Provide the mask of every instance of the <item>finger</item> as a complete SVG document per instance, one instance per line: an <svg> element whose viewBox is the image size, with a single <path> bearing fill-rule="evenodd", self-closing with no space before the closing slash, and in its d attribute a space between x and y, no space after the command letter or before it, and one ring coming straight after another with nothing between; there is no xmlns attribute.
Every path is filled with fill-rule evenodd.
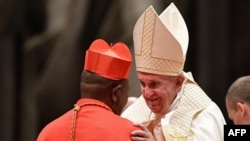
<svg viewBox="0 0 250 141"><path fill-rule="evenodd" d="M131 135L134 137L140 137L147 138L148 136L147 132L142 130L135 130L131 132Z"/></svg>
<svg viewBox="0 0 250 141"><path fill-rule="evenodd" d="M132 134L131 132L131 140L134 141L148 141L150 138L147 132L140 130L135 130L135 132L134 130Z"/></svg>
<svg viewBox="0 0 250 141"><path fill-rule="evenodd" d="M131 140L134 141L147 141L148 139L147 138L139 137L133 137L132 135Z"/></svg>
<svg viewBox="0 0 250 141"><path fill-rule="evenodd" d="M155 136L155 139L158 141L165 141L165 140L162 130L161 125L158 124L154 129L153 132Z"/></svg>

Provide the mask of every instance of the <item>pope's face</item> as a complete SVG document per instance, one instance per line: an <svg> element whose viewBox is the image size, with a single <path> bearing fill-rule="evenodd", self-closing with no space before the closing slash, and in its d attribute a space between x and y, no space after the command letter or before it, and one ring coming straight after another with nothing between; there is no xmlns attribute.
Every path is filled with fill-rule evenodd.
<svg viewBox="0 0 250 141"><path fill-rule="evenodd" d="M138 78L140 82L141 92L145 100L147 105L155 114L162 115L166 114L173 101L177 95L178 91L180 90L183 79L178 78L178 76L173 76L159 75L141 72L138 72Z"/></svg>

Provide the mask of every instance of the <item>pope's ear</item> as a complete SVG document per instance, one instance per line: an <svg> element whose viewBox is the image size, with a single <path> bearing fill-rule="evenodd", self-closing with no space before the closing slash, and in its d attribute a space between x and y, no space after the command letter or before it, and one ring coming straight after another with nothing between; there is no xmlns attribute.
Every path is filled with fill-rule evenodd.
<svg viewBox="0 0 250 141"><path fill-rule="evenodd" d="M120 84L116 86L112 89L112 100L115 104L117 101L118 97L122 92L122 86Z"/></svg>

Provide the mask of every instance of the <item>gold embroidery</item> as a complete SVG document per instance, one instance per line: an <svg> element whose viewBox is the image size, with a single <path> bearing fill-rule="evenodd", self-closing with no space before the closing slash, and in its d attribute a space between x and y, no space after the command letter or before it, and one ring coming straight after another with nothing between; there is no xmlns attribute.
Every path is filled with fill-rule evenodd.
<svg viewBox="0 0 250 141"><path fill-rule="evenodd" d="M173 141L186 141L187 139L187 137L186 136L182 136L177 133L174 133L169 135L175 140Z"/></svg>

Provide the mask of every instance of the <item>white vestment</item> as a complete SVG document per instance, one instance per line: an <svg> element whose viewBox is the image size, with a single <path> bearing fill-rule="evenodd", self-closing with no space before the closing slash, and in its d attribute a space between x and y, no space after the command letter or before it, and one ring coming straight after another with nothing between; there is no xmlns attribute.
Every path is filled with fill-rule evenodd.
<svg viewBox="0 0 250 141"><path fill-rule="evenodd" d="M182 89L178 94L171 106L168 112L165 116L161 118L161 124L163 133L166 141L224 141L224 134L223 130L226 123L223 115L221 111L217 105L212 101L192 79L188 79L188 80L184 82ZM149 124L151 120L153 120L155 116L150 110L147 106L142 96L140 96L138 100L127 108L122 114L121 116L126 118L134 122Z"/></svg>

